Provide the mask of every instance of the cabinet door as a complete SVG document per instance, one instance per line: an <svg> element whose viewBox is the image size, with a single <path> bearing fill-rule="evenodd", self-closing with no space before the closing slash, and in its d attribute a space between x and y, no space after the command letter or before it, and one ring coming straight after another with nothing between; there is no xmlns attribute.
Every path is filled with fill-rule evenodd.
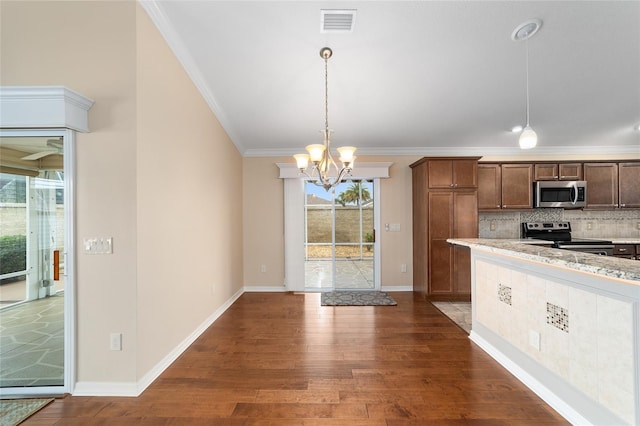
<svg viewBox="0 0 640 426"><path fill-rule="evenodd" d="M499 164L478 164L478 189L477 193L478 197L478 210L491 210L500 209L502 204L501 199L502 186L501 179L501 168Z"/></svg>
<svg viewBox="0 0 640 426"><path fill-rule="evenodd" d="M454 238L478 238L477 192L458 192L454 194L453 205L454 214L453 233ZM470 250L466 247L455 246L451 248L453 257L453 268L452 285L454 294L459 296L471 294L471 271Z"/></svg>
<svg viewBox="0 0 640 426"><path fill-rule="evenodd" d="M434 188L439 189L443 188L450 189L453 187L453 164L451 160L430 160L427 162L428 166L428 170L429 188Z"/></svg>
<svg viewBox="0 0 640 426"><path fill-rule="evenodd" d="M477 160L428 160L429 186L430 189L477 188Z"/></svg>
<svg viewBox="0 0 640 426"><path fill-rule="evenodd" d="M634 163L620 163L618 171L619 173L619 201L620 207L627 208L636 208L640 207L640 162Z"/></svg>
<svg viewBox="0 0 640 426"><path fill-rule="evenodd" d="M534 164L534 180L538 181L547 180L558 180L559 176L558 169L558 164L552 163L546 164L544 163Z"/></svg>
<svg viewBox="0 0 640 426"><path fill-rule="evenodd" d="M453 185L455 189L464 188L477 188L478 184L477 174L478 168L477 160L454 160L452 165L453 179Z"/></svg>
<svg viewBox="0 0 640 426"><path fill-rule="evenodd" d="M618 206L618 168L616 163L584 163L584 176L587 183L587 197L586 206L593 208L612 208Z"/></svg>
<svg viewBox="0 0 640 426"><path fill-rule="evenodd" d="M452 277L452 267L453 259L451 246L445 241L452 236L453 224L453 192L429 192L429 227L429 295L453 294Z"/></svg>
<svg viewBox="0 0 640 426"><path fill-rule="evenodd" d="M583 180L583 167L582 163L560 163L559 166L559 180Z"/></svg>
<svg viewBox="0 0 640 426"><path fill-rule="evenodd" d="M532 208L533 204L532 188L533 164L502 164L502 209L521 209Z"/></svg>

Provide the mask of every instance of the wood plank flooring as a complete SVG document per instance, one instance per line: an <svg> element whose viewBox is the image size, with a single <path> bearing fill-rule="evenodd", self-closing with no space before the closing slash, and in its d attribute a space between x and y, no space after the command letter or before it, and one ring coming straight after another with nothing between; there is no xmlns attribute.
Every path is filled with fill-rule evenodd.
<svg viewBox="0 0 640 426"><path fill-rule="evenodd" d="M321 307L319 294L265 293L245 293L183 354L139 398L93 397L68 397L57 400L30 418L25 425L342 425L535 425L568 424L565 420L469 340L467 334L429 303L411 293L389 293L398 301L398 306L360 307Z"/></svg>

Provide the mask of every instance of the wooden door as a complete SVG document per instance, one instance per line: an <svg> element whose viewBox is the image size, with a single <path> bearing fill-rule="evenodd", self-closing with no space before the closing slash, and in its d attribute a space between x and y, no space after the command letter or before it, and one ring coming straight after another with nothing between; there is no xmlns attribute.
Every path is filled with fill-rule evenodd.
<svg viewBox="0 0 640 426"><path fill-rule="evenodd" d="M452 266L453 260L451 247L446 240L452 236L453 228L453 202L454 196L453 192L429 192L428 199L429 221L429 289L428 294L431 295L453 294L452 277Z"/></svg>
<svg viewBox="0 0 640 426"><path fill-rule="evenodd" d="M640 208L640 162L635 162L633 163L620 163L618 167L619 177L619 206L625 208Z"/></svg>
<svg viewBox="0 0 640 426"><path fill-rule="evenodd" d="M478 199L476 192L455 192L453 200L453 209L454 213L453 234L453 238L478 238L478 217L477 213ZM471 271L470 250L465 247L456 246L452 248L453 264L453 268L452 285L454 294L461 296L471 294Z"/></svg>
<svg viewBox="0 0 640 426"><path fill-rule="evenodd" d="M452 179L454 188L458 189L465 188L477 188L478 184L477 170L478 168L477 158L472 160L457 160L453 161L452 169L453 177Z"/></svg>
<svg viewBox="0 0 640 426"><path fill-rule="evenodd" d="M584 163L584 176L587 183L587 198L586 207L595 208L613 208L618 206L618 167L616 163Z"/></svg>
<svg viewBox="0 0 640 426"><path fill-rule="evenodd" d="M554 163L550 163L546 164L544 163L534 164L534 180L538 181L547 180L558 180L559 176L558 169L558 164Z"/></svg>
<svg viewBox="0 0 640 426"><path fill-rule="evenodd" d="M583 180L583 163L560 163L559 166L559 180Z"/></svg>
<svg viewBox="0 0 640 426"><path fill-rule="evenodd" d="M491 210L500 209L502 204L501 194L502 190L501 166L497 164L479 164L477 169L478 177L478 210Z"/></svg>
<svg viewBox="0 0 640 426"><path fill-rule="evenodd" d="M533 179L533 164L502 164L502 209L525 209L533 207L533 197L532 193Z"/></svg>
<svg viewBox="0 0 640 426"><path fill-rule="evenodd" d="M450 160L430 160L426 163L428 166L428 176L429 188L438 189L451 189L453 186L453 162Z"/></svg>

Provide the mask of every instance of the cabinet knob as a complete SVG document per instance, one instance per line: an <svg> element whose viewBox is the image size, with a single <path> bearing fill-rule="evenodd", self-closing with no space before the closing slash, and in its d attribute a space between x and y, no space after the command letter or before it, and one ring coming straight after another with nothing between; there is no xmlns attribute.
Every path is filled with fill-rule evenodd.
<svg viewBox="0 0 640 426"><path fill-rule="evenodd" d="M558 176L554 176L555 179L558 179ZM561 176L561 178L564 178L564 176Z"/></svg>
<svg viewBox="0 0 640 426"><path fill-rule="evenodd" d="M625 248L619 248L618 251L621 252L625 252L628 250Z"/></svg>
<svg viewBox="0 0 640 426"><path fill-rule="evenodd" d="M621 207L625 207L627 205L625 204L620 204Z"/></svg>

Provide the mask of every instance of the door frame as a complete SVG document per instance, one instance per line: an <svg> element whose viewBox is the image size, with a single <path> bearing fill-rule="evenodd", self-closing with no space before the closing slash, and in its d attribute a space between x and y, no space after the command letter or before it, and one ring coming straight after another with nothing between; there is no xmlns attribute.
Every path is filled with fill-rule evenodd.
<svg viewBox="0 0 640 426"><path fill-rule="evenodd" d="M63 148L65 218L65 251L64 255L65 271L64 329L65 348L64 363L64 386L25 388L0 388L0 396L9 395L33 395L67 393L73 394L76 381L76 279L76 268L77 252L76 248L75 215L76 208L75 201L76 171L75 151L76 143L75 132L89 132L88 113L94 102L81 94L63 86L0 86L0 135L15 136L39 135L44 136L62 135L64 142Z"/></svg>
<svg viewBox="0 0 640 426"><path fill-rule="evenodd" d="M285 275L284 286L287 291L305 292L304 241L304 179L295 163L276 163L280 170L280 176L284 181L284 215ZM389 178L389 168L393 163L389 162L361 163L356 164L351 174L352 179L374 179L374 229L380 230L380 208L381 202L380 179ZM374 246L374 289L378 291L381 287L380 276L380 241L377 237ZM382 235L378 230L377 235Z"/></svg>
<svg viewBox="0 0 640 426"><path fill-rule="evenodd" d="M75 131L68 129L0 129L0 137L63 137L64 199L64 262L65 266L64 277L65 281L64 302L64 373L62 386L45 386L0 388L0 396L15 396L24 395L29 396L72 393L75 380L75 366L76 362L75 355L75 302L76 298L75 285L75 252L75 200Z"/></svg>

